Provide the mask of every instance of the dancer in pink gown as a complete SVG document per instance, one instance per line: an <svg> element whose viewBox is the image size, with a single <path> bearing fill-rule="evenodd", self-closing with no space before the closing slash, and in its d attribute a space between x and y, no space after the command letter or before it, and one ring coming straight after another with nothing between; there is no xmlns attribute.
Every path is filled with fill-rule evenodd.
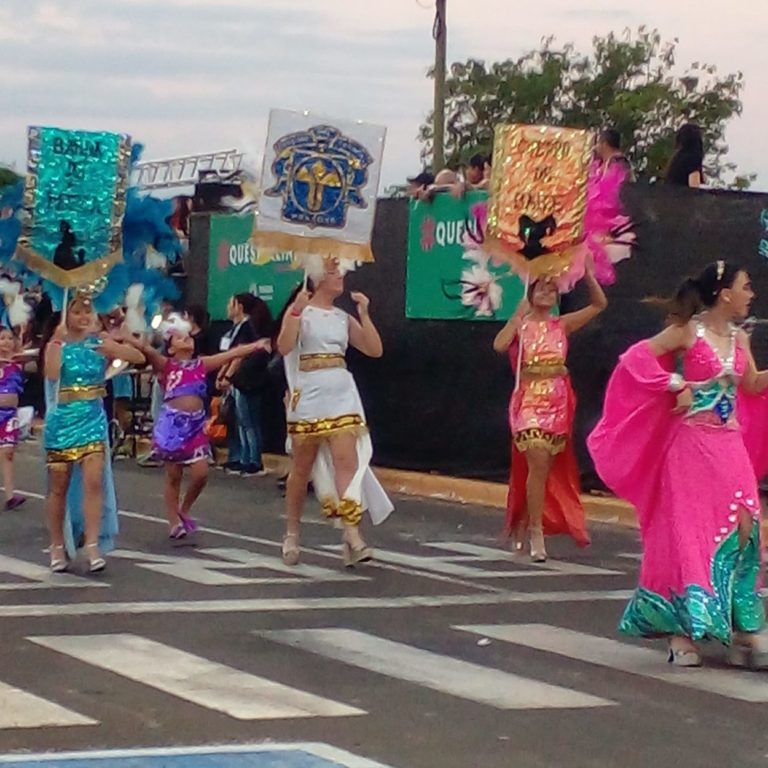
<svg viewBox="0 0 768 768"><path fill-rule="evenodd" d="M760 505L756 478L767 470L764 426L768 420L768 402L759 394L768 389L768 371L757 372L747 335L733 323L746 317L754 296L747 272L721 261L707 267L697 279L687 281L671 304L670 325L656 337L633 346L624 354L609 384L603 417L587 441L598 472L612 490L636 506L641 528L643 555L639 587L624 613L619 630L633 636L670 638L669 662L682 666L700 666L698 641L712 639L731 646L730 662L755 668L768 668L768 638L764 632L765 614L760 592Z"/></svg>

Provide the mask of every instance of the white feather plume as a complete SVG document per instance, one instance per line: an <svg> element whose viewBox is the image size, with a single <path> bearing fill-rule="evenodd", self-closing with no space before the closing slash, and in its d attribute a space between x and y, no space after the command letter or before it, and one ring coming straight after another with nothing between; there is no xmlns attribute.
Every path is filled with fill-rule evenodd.
<svg viewBox="0 0 768 768"><path fill-rule="evenodd" d="M0 293L7 308L9 322L12 327L25 326L29 321L32 314L32 308L25 300L21 285L18 283L4 278L0 278Z"/></svg>
<svg viewBox="0 0 768 768"><path fill-rule="evenodd" d="M143 301L143 295L144 287L142 283L133 284L127 289L125 297L126 317L126 323L130 331L138 334L142 333L146 330L145 313L145 309Z"/></svg>
<svg viewBox="0 0 768 768"><path fill-rule="evenodd" d="M161 335L164 340L168 341L173 334L186 335L190 334L192 330L191 323L180 314L175 312L170 314L166 320L161 323L159 330Z"/></svg>
<svg viewBox="0 0 768 768"><path fill-rule="evenodd" d="M304 254L299 257L299 260L307 274L315 284L319 283L324 277L331 263L338 268L341 274L344 275L356 268L356 262L348 259L333 259L317 254Z"/></svg>

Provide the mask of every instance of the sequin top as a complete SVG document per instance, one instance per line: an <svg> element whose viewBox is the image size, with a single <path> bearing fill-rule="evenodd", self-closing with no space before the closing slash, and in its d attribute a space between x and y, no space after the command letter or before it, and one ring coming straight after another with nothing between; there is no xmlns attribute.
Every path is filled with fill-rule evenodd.
<svg viewBox="0 0 768 768"><path fill-rule="evenodd" d="M194 396L204 399L207 393L206 371L203 361L199 359L189 360L179 360L169 359L162 372L160 382L164 392L164 403L180 397L189 396Z"/></svg>
<svg viewBox="0 0 768 768"><path fill-rule="evenodd" d="M60 390L68 388L79 388L104 385L107 362L106 358L97 351L102 346L102 340L96 336L91 336L79 342L68 342L62 345L60 379Z"/></svg>
<svg viewBox="0 0 768 768"><path fill-rule="evenodd" d="M729 354L724 360L706 338L704 324L697 321L696 330L696 341L683 357L683 377L691 384L693 392L693 402L687 413L689 419L702 415L709 415L715 423L735 426L735 415L738 384L746 370L747 360L745 351L738 342L736 327L731 330Z"/></svg>
<svg viewBox="0 0 768 768"><path fill-rule="evenodd" d="M564 373L568 349L568 343L559 318L551 318L543 321L537 321L529 319L524 320L519 331L519 338L522 345L522 372L539 373L555 372ZM514 349L510 348L511 360L514 367L516 363L517 345L513 345Z"/></svg>
<svg viewBox="0 0 768 768"><path fill-rule="evenodd" d="M68 342L62 345L60 374L58 391L59 400L52 409L47 412L44 433L44 444L47 451L72 451L75 457L77 449L103 443L107 435L107 425L103 400L107 359L98 351L103 341L94 335L78 342Z"/></svg>
<svg viewBox="0 0 768 768"><path fill-rule="evenodd" d="M10 362L0 363L0 395L21 395L23 391L23 372L20 364Z"/></svg>

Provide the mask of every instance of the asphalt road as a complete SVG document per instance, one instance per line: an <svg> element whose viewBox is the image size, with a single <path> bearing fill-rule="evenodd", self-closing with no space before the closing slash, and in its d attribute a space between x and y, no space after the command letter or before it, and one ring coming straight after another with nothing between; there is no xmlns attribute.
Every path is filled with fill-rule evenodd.
<svg viewBox="0 0 768 768"><path fill-rule="evenodd" d="M639 547L634 531L595 527L593 546L580 552L565 541L552 542L547 566L534 566L496 548L500 513L437 502L398 498L396 514L382 528L365 531L381 559L352 573L344 570L336 550L340 533L307 509L302 567L284 570L279 557L282 504L274 479L234 479L216 471L197 511L204 527L192 540L172 546L161 518L161 473L121 461L116 467L122 526L118 549L101 578L89 578L81 570L60 578L48 574L42 502L43 470L37 445L25 445L18 461L18 487L31 495L24 508L0 514L0 756L10 766L33 763L51 768L61 763L37 753L91 751L108 768L160 767L242 768L542 768L768 765L768 675L727 670L716 646L705 670L670 670L659 643L633 644L616 636L615 626L635 580ZM69 768L94 763L74 754ZM153 747L151 753L114 752Z"/></svg>

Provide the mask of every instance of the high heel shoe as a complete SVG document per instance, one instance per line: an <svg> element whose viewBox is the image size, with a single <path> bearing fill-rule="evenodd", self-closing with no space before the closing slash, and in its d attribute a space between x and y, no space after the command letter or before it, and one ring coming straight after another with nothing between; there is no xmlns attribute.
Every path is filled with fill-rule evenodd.
<svg viewBox="0 0 768 768"><path fill-rule="evenodd" d="M542 528L530 529L530 546L531 560L535 563L545 563L547 560L547 553L546 551L544 537Z"/></svg>
<svg viewBox="0 0 768 768"><path fill-rule="evenodd" d="M50 570L54 573L62 573L67 570L69 565L64 546L62 545L58 545L50 547ZM54 553L60 552L63 557L56 557Z"/></svg>
<svg viewBox="0 0 768 768"><path fill-rule="evenodd" d="M670 642L668 654L668 663L683 668L696 668L702 666L702 658L698 651L693 647L687 647L675 648Z"/></svg>
<svg viewBox="0 0 768 768"><path fill-rule="evenodd" d="M733 643L728 651L727 661L732 666L745 668L753 670L768 670L768 634L762 633L741 633L734 637Z"/></svg>
<svg viewBox="0 0 768 768"><path fill-rule="evenodd" d="M98 544L92 543L94 544L87 544L85 549L92 553L96 553L92 555L89 554L88 558L89 572L93 574L100 573L104 571L106 567L106 561L99 552L98 548Z"/></svg>
<svg viewBox="0 0 768 768"><path fill-rule="evenodd" d="M300 551L298 534L288 534L283 538L282 549L282 559L284 564L292 567L298 565L300 560Z"/></svg>
<svg viewBox="0 0 768 768"><path fill-rule="evenodd" d="M357 547L353 547L350 543L344 540L342 550L343 560L345 567L352 568L358 564L368 562L373 559L373 549L369 547L362 541Z"/></svg>

